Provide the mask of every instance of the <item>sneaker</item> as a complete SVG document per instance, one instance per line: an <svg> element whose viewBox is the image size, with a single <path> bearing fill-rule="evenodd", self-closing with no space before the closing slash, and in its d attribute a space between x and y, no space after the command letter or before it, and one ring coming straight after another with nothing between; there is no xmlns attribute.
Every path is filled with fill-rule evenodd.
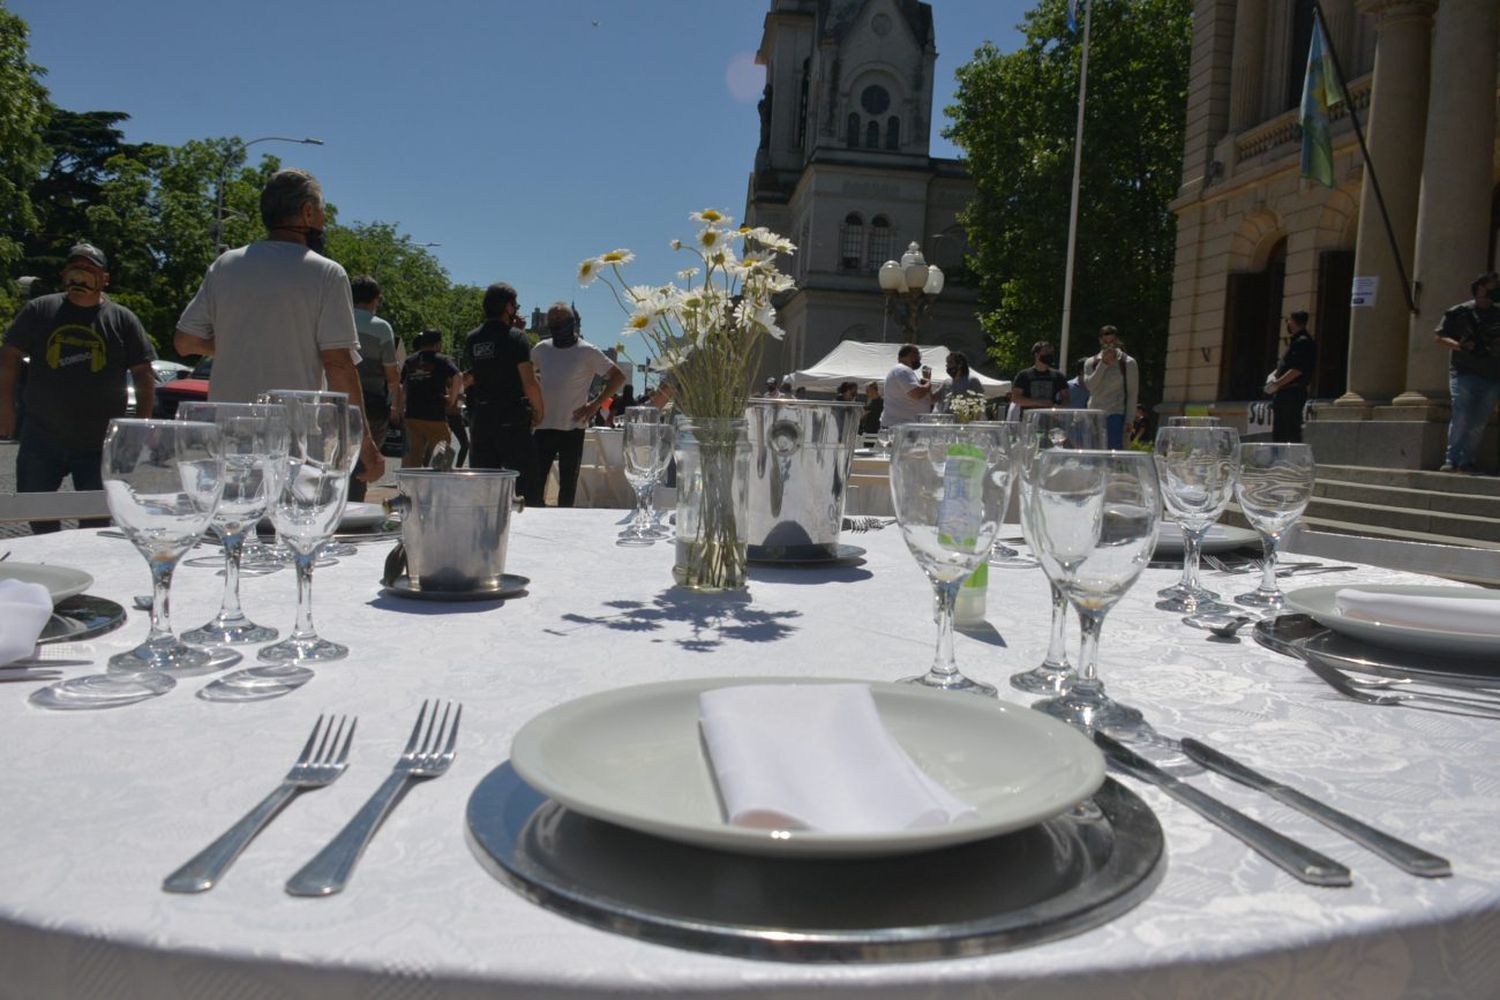
<svg viewBox="0 0 1500 1000"><path fill-rule="evenodd" d="M1436 470L1442 473L1451 473L1457 471L1455 465L1451 462L1446 461Z"/></svg>

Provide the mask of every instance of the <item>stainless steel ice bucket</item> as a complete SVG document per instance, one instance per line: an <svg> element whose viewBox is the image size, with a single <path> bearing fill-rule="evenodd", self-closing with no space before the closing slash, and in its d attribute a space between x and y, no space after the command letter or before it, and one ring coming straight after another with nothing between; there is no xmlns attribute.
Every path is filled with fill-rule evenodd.
<svg viewBox="0 0 1500 1000"><path fill-rule="evenodd" d="M836 556L852 459L864 406L862 402L812 401L789 399L752 399L747 410L752 459L749 512L748 555L753 560L786 561L830 559Z"/></svg>
<svg viewBox="0 0 1500 1000"><path fill-rule="evenodd" d="M421 590L471 593L499 589L504 570L517 473L509 470L472 470L442 471L424 468L398 471L395 477L402 495L392 499L391 508L403 511L402 540L411 587Z"/></svg>

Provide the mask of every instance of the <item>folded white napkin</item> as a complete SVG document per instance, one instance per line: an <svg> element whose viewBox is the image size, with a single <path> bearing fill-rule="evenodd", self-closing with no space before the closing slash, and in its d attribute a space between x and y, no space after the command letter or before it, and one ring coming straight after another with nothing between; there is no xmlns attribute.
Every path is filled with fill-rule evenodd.
<svg viewBox="0 0 1500 1000"><path fill-rule="evenodd" d="M0 580L0 664L7 664L32 654L38 637L52 614L53 603L48 589L42 585L18 580Z"/></svg>
<svg viewBox="0 0 1500 1000"><path fill-rule="evenodd" d="M975 811L921 771L883 725L867 684L811 684L803 685L751 685L720 688L700 694L700 722L730 824L762 829L808 829L832 833L880 833L939 826L978 816Z"/></svg>
<svg viewBox="0 0 1500 1000"><path fill-rule="evenodd" d="M1451 596L1390 593L1347 588L1338 591L1335 596L1335 607L1342 614L1355 619L1442 631L1447 630L1490 636L1500 639L1500 603L1490 599Z"/></svg>

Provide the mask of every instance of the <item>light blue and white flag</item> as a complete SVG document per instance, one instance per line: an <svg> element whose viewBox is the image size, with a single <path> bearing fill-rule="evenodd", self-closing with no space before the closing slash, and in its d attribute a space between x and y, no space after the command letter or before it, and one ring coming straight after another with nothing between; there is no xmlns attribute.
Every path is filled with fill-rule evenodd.
<svg viewBox="0 0 1500 1000"><path fill-rule="evenodd" d="M1077 31L1077 14L1080 0L1068 0L1068 7L1067 24L1070 31Z"/></svg>

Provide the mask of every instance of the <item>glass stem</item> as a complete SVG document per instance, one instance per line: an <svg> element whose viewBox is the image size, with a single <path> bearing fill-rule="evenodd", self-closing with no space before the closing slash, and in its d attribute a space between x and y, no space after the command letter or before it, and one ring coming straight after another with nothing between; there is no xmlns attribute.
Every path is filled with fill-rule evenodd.
<svg viewBox="0 0 1500 1000"><path fill-rule="evenodd" d="M1074 687L1093 689L1099 687L1097 672L1099 638L1104 616L1102 612L1086 611L1080 608L1078 612L1081 636L1080 662Z"/></svg>
<svg viewBox="0 0 1500 1000"><path fill-rule="evenodd" d="M937 612L938 633L931 674L944 678L951 678L957 674L955 663L953 639L954 631L954 619L957 594L963 582L962 578L948 583L936 584Z"/></svg>
<svg viewBox="0 0 1500 1000"><path fill-rule="evenodd" d="M1259 590L1264 593L1275 593L1279 591L1279 587L1276 574L1277 569L1277 550L1279 543L1279 534L1274 534L1262 532L1261 537L1263 547L1264 557L1262 564L1262 578Z"/></svg>
<svg viewBox="0 0 1500 1000"><path fill-rule="evenodd" d="M1051 584L1052 615L1051 628L1051 636L1045 662L1061 669L1069 669L1066 649L1066 633L1068 598L1056 584Z"/></svg>
<svg viewBox="0 0 1500 1000"><path fill-rule="evenodd" d="M1183 530L1184 548L1184 564L1181 585L1189 594L1195 594L1200 590L1199 575L1202 541L1207 532L1207 528L1189 530L1184 526Z"/></svg>
<svg viewBox="0 0 1500 1000"><path fill-rule="evenodd" d="M644 523L646 527L654 527L656 520L656 513L654 505L654 495L658 477L653 475L648 477L647 481L642 488L642 499L641 503L644 510Z"/></svg>
<svg viewBox="0 0 1500 1000"><path fill-rule="evenodd" d="M650 528L651 524L649 491L652 485L649 480L636 487L636 511L631 530L634 534L642 534Z"/></svg>
<svg viewBox="0 0 1500 1000"><path fill-rule="evenodd" d="M170 621L170 586L177 562L176 558L165 559L157 557L149 561L152 580L152 607L150 615L150 628L146 643L150 644L162 641L170 641L172 637L172 629Z"/></svg>
<svg viewBox="0 0 1500 1000"><path fill-rule="evenodd" d="M290 639L307 639L316 638L316 632L312 619L312 574L317 555L316 550L309 553L295 552L294 556L298 593L298 605L295 625Z"/></svg>
<svg viewBox="0 0 1500 1000"><path fill-rule="evenodd" d="M225 586L219 616L220 621L238 620L243 618L239 595L240 569L246 535L242 529L241 531L221 535L225 556Z"/></svg>

